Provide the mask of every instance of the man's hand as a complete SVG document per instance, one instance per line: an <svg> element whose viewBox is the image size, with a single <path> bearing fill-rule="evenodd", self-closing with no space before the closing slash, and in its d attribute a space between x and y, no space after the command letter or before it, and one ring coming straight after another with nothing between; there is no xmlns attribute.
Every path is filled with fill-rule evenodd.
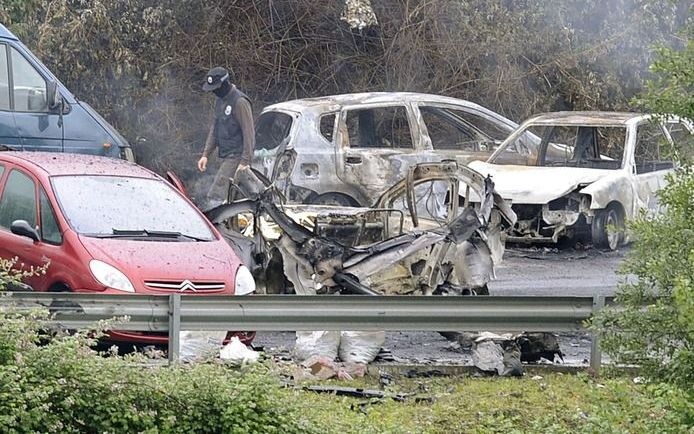
<svg viewBox="0 0 694 434"><path fill-rule="evenodd" d="M205 172L207 167L208 158L205 156L204 156L200 158L197 163L197 166L200 172Z"/></svg>

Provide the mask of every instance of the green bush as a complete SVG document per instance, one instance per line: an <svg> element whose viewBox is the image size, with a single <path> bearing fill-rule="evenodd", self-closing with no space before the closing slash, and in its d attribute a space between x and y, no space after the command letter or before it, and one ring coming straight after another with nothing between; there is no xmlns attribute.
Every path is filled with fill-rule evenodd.
<svg viewBox="0 0 694 434"><path fill-rule="evenodd" d="M694 399L691 387L694 382L694 169L691 158L694 154L693 143L689 140L673 153L680 158L681 167L668 181L668 185L658 194L665 213L655 218L640 217L629 224L635 243L621 271L626 275L632 274L637 279L621 286L617 296L622 309L605 311L594 319L593 326L603 338L605 350L619 363L639 365L651 379L685 387ZM687 39L694 34L694 25L690 24L682 31L683 46L679 49L660 48L659 57L651 67L655 77L647 83L647 91L639 102L654 112L663 114L671 113L694 120L694 82L693 63L694 45Z"/></svg>
<svg viewBox="0 0 694 434"><path fill-rule="evenodd" d="M649 377L684 386L694 384L694 278L694 168L685 166L675 174L659 195L661 203L666 207L665 214L655 218L640 218L629 224L636 240L621 271L636 276L636 281L622 285L617 294L621 309L606 310L594 320L593 326L600 332L605 350L619 363L639 365Z"/></svg>
<svg viewBox="0 0 694 434"><path fill-rule="evenodd" d="M0 432L50 432L73 433L91 432L202 433L273 433L311 432L311 427L301 423L293 406L282 399L277 379L268 368L262 365L236 370L217 364L182 365L173 367L154 366L141 356L120 357L116 355L105 357L90 349L91 340L82 334L55 337L49 343L37 344L45 313L19 315L10 311L0 311Z"/></svg>

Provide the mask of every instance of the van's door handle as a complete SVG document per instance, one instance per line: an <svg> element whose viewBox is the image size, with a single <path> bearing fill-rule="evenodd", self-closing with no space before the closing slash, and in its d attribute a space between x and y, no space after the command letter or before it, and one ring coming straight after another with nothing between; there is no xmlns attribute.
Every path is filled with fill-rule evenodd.
<svg viewBox="0 0 694 434"><path fill-rule="evenodd" d="M356 156L346 156L345 159L345 163L350 164L360 164L363 162L362 157Z"/></svg>

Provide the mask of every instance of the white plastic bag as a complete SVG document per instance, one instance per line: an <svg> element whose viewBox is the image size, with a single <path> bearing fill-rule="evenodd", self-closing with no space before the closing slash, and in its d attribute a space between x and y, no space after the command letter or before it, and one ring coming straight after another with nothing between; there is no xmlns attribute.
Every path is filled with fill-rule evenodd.
<svg viewBox="0 0 694 434"><path fill-rule="evenodd" d="M380 351L385 341L385 332L381 331L342 331L339 348L339 357L342 362L367 364L373 361Z"/></svg>
<svg viewBox="0 0 694 434"><path fill-rule="evenodd" d="M337 356L340 343L340 331L296 331L296 340L294 350L294 356L297 361L301 362L313 356L324 356L333 361Z"/></svg>
<svg viewBox="0 0 694 434"><path fill-rule="evenodd" d="M219 353L221 359L231 364L238 366L256 362L259 357L259 353L249 348L238 339L239 338L235 336L231 338L230 342L223 346Z"/></svg>
<svg viewBox="0 0 694 434"><path fill-rule="evenodd" d="M221 347L226 336L227 331L180 331L180 358L184 361L193 361L215 356Z"/></svg>

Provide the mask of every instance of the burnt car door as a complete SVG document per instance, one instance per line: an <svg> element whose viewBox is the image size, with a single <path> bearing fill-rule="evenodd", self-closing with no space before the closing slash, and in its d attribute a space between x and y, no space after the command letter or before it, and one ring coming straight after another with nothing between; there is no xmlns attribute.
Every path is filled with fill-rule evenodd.
<svg viewBox="0 0 694 434"><path fill-rule="evenodd" d="M422 153L424 144L421 140L421 133L416 123L412 106L403 102L396 103L364 104L343 108L339 119L335 150L336 154L337 176L354 190L353 197L363 205L370 205L394 182L405 177L410 166L427 159Z"/></svg>
<svg viewBox="0 0 694 434"><path fill-rule="evenodd" d="M502 141L513 132L515 126L469 107L429 102L422 102L417 105L425 139L434 153L442 159L456 160L460 164L466 164L471 161L478 160L485 161Z"/></svg>
<svg viewBox="0 0 694 434"><path fill-rule="evenodd" d="M253 159L252 166L270 180L273 176L274 163L285 150L291 138L294 119L298 117L298 113L275 110L271 110L262 113L257 119L255 125L255 132L256 144Z"/></svg>
<svg viewBox="0 0 694 434"><path fill-rule="evenodd" d="M645 209L648 214L657 214L660 208L656 192L666 184L666 175L673 170L674 166L672 151L672 142L670 137L666 134L663 123L655 119L646 119L637 125L633 156L634 160L633 171L635 181L634 185L637 199L635 213L640 209Z"/></svg>

